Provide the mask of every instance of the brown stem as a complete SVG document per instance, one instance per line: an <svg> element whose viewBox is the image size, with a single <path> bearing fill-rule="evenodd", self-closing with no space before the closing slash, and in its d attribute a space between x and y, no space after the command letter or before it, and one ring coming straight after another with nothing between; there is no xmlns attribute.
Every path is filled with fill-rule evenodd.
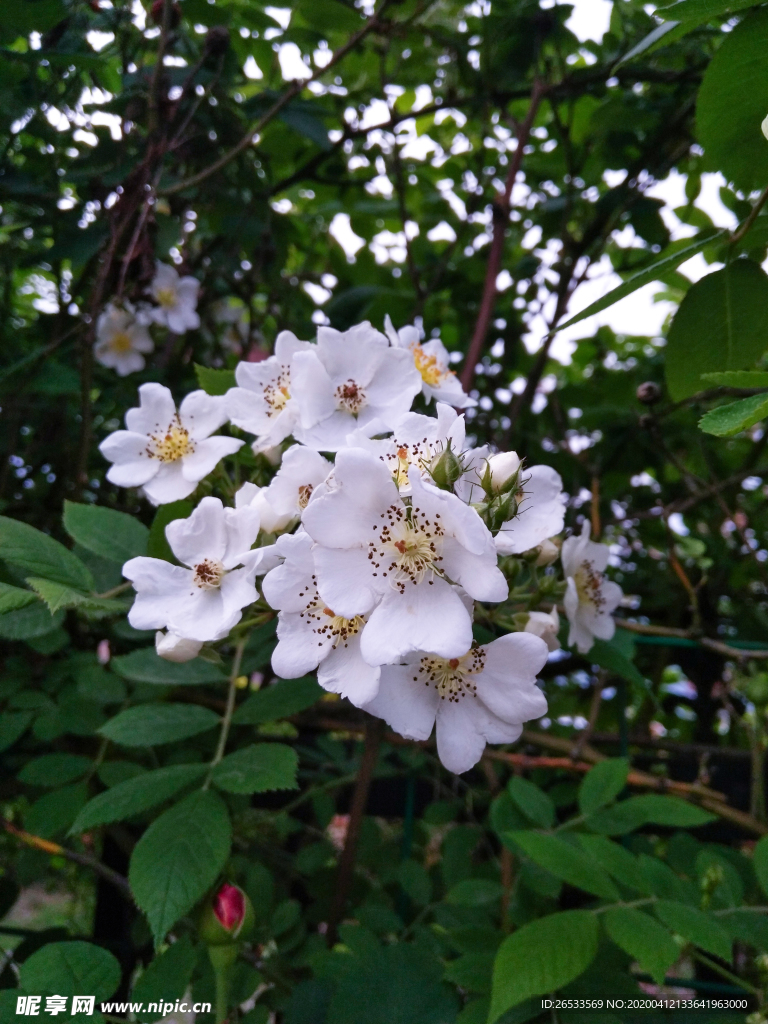
<svg viewBox="0 0 768 1024"><path fill-rule="evenodd" d="M375 28L379 27L382 14L389 0L385 1L380 10L371 17L359 31L353 34L347 42L334 53L331 59L324 67L320 68L308 79L299 79L279 97L266 113L252 126L232 149L206 168L184 180L160 190L159 195L170 195L183 191L200 183L226 166L253 143L254 137L259 134L268 123L273 120L288 103L298 95L311 83L326 73Z"/></svg>
<svg viewBox="0 0 768 1024"><path fill-rule="evenodd" d="M329 946L333 946L337 939L338 928L343 916L352 881L357 847L362 819L367 803L370 784L378 757L379 749L385 728L384 721L369 716L366 722L364 748L353 796L345 842L338 864L335 890L327 927L327 940Z"/></svg>
<svg viewBox="0 0 768 1024"><path fill-rule="evenodd" d="M497 293L496 280L500 270L506 232L509 220L511 194L521 166L524 149L546 88L537 79L533 86L528 111L517 133L517 146L511 161L503 193L498 194L493 204L493 233L480 308L475 327L469 346L461 378L462 385L465 391L469 391L475 375L475 368L480 358L492 315Z"/></svg>

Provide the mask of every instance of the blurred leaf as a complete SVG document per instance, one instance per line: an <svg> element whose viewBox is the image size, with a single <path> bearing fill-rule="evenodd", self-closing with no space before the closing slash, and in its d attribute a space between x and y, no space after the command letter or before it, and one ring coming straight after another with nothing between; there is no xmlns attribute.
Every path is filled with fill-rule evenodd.
<svg viewBox="0 0 768 1024"><path fill-rule="evenodd" d="M160 506L155 514L150 530L146 553L149 556L178 564L171 550L165 535L165 527L174 520L189 518L194 508L192 501L180 500Z"/></svg>
<svg viewBox="0 0 768 1024"><path fill-rule="evenodd" d="M0 583L0 615L23 608L37 600L36 594L32 591L12 586L4 583Z"/></svg>
<svg viewBox="0 0 768 1024"><path fill-rule="evenodd" d="M600 897L612 901L620 900L620 893L606 873L599 865L595 864L589 856L574 846L554 835L546 835L534 832L515 832L507 834L524 852L543 868L569 884Z"/></svg>
<svg viewBox="0 0 768 1024"><path fill-rule="evenodd" d="M0 614L0 637L9 640L30 640L50 634L60 626L64 618L64 612L60 611L52 615L43 603L36 600L35 604L15 611Z"/></svg>
<svg viewBox="0 0 768 1024"><path fill-rule="evenodd" d="M223 759L213 770L211 777L213 783L219 788L228 792L246 794L298 788L296 778L298 766L298 757L292 748L280 743L263 743L248 746L234 752Z"/></svg>
<svg viewBox="0 0 768 1024"><path fill-rule="evenodd" d="M727 371L702 374L702 379L712 384L736 388L768 388L768 372L760 371Z"/></svg>
<svg viewBox="0 0 768 1024"><path fill-rule="evenodd" d="M28 992L61 995L68 997L85 994L94 996L97 1004L113 995L119 985L121 977L120 964L111 953L95 944L81 941L49 943L28 958L22 965L20 971L20 986Z"/></svg>
<svg viewBox="0 0 768 1024"><path fill-rule="evenodd" d="M530 821L542 828L548 829L553 826L556 816L555 806L549 796L535 784L519 776L512 776L507 786L507 791L514 802Z"/></svg>
<svg viewBox="0 0 768 1024"><path fill-rule="evenodd" d="M490 879L474 878L469 878L455 884L448 892L445 898L447 903L455 905L473 907L494 903L500 899L503 893L503 889L500 883Z"/></svg>
<svg viewBox="0 0 768 1024"><path fill-rule="evenodd" d="M692 804L675 797L653 794L630 797L609 809L597 811L589 817L587 825L593 831L610 835L614 834L619 835L627 833L648 824L655 824L672 827L687 828L700 826L715 820L715 816Z"/></svg>
<svg viewBox="0 0 768 1024"><path fill-rule="evenodd" d="M137 1019L142 1022L150 1022L160 1020L164 1015L161 1007L167 1002L173 1002L184 995L196 963L198 954L188 935L183 935L159 956L152 960L133 986L131 1000L147 1006L151 1003L159 1004L161 1009L154 1013L146 1010L138 1014Z"/></svg>
<svg viewBox="0 0 768 1024"><path fill-rule="evenodd" d="M717 436L730 436L748 428L768 417L768 394L760 394L741 399L735 402L717 407L707 412L699 421L699 426L702 431Z"/></svg>
<svg viewBox="0 0 768 1024"><path fill-rule="evenodd" d="M251 694L233 715L233 725L256 725L291 716L313 705L325 693L312 677L293 680L282 680Z"/></svg>
<svg viewBox="0 0 768 1024"><path fill-rule="evenodd" d="M579 808L582 814L588 815L616 799L624 789L629 771L629 758L610 758L595 765L585 776L579 788L578 795Z"/></svg>
<svg viewBox="0 0 768 1024"><path fill-rule="evenodd" d="M756 877L764 893L768 896L768 836L763 836L756 844L753 853L753 865Z"/></svg>
<svg viewBox="0 0 768 1024"><path fill-rule="evenodd" d="M229 389L236 387L236 383L234 371L225 369L212 369L196 363L194 368L198 383L200 388L210 395L217 396L225 395Z"/></svg>
<svg viewBox="0 0 768 1024"><path fill-rule="evenodd" d="M6 517L0 517L0 557L24 572L83 591L90 591L94 585L88 568L71 552L51 537L22 522Z"/></svg>
<svg viewBox="0 0 768 1024"><path fill-rule="evenodd" d="M220 724L219 716L209 709L198 705L188 704L160 704L139 705L122 711L98 730L102 735L120 745L131 747L150 746L172 742L190 737L209 730Z"/></svg>
<svg viewBox="0 0 768 1024"><path fill-rule="evenodd" d="M725 928L710 914L691 906L674 901L660 900L654 905L654 912L666 926L689 941L727 962L731 962L732 952L732 940Z"/></svg>
<svg viewBox="0 0 768 1024"><path fill-rule="evenodd" d="M38 799L29 809L23 818L26 830L47 839L65 833L88 798L87 784L81 782L66 786L62 786Z"/></svg>
<svg viewBox="0 0 768 1024"><path fill-rule="evenodd" d="M647 971L658 985L662 985L667 971L678 959L680 951L667 930L647 914L633 908L616 908L607 910L604 916L606 931L612 940L638 963L643 970Z"/></svg>
<svg viewBox="0 0 768 1024"><path fill-rule="evenodd" d="M69 534L78 544L97 555L122 565L131 558L146 554L149 535L149 530L140 522L130 515L108 508L65 501L63 520L65 528Z"/></svg>
<svg viewBox="0 0 768 1024"><path fill-rule="evenodd" d="M22 768L17 777L22 782L27 785L49 788L53 788L74 781L89 772L93 766L93 762L90 758L75 754L61 753L49 753L28 761Z"/></svg>
<svg viewBox="0 0 768 1024"><path fill-rule="evenodd" d="M89 801L80 812L71 827L70 834L79 834L96 826L133 817L155 807L169 799L185 788L203 780L209 767L204 764L176 764L143 773L118 783Z"/></svg>
<svg viewBox="0 0 768 1024"><path fill-rule="evenodd" d="M226 677L217 666L200 658L195 658L188 662L182 663L170 662L158 656L154 647L146 647L113 658L109 666L123 678L136 682L161 685L184 686L226 682Z"/></svg>

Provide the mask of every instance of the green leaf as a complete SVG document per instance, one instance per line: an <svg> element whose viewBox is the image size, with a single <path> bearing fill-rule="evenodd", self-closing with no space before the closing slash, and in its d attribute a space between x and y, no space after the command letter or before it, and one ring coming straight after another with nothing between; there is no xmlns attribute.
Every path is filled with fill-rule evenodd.
<svg viewBox="0 0 768 1024"><path fill-rule="evenodd" d="M491 879L475 878L468 878L457 883L448 891L445 900L448 904L472 907L482 906L494 903L500 899L503 893L503 888L498 882Z"/></svg>
<svg viewBox="0 0 768 1024"><path fill-rule="evenodd" d="M647 284L660 280L684 262L724 237L728 232L718 231L699 236L694 242L674 250L650 266L629 277L625 282L587 307L564 323L554 328L554 333L571 326L609 307Z"/></svg>
<svg viewBox="0 0 768 1024"><path fill-rule="evenodd" d="M679 0L681 1L662 8L657 8L655 13L666 20L674 20L678 22L692 22L696 24L701 24L707 21L720 18L750 7L754 6L754 0Z"/></svg>
<svg viewBox="0 0 768 1024"><path fill-rule="evenodd" d="M31 575L60 583L88 593L93 587L93 580L90 571L74 554L53 538L26 524L0 515L0 558Z"/></svg>
<svg viewBox="0 0 768 1024"><path fill-rule="evenodd" d="M112 996L121 981L121 965L110 952L95 944L81 941L49 943L31 955L20 967L20 986L28 992L57 994L69 997L85 994L95 996L96 1005Z"/></svg>
<svg viewBox="0 0 768 1024"><path fill-rule="evenodd" d="M655 913L666 926L687 940L718 957L730 962L732 954L732 941L728 932L715 917L695 907L675 901L659 900L654 906Z"/></svg>
<svg viewBox="0 0 768 1024"><path fill-rule="evenodd" d="M586 853L557 836L525 831L506 833L506 838L510 839L538 864L557 877L571 885L608 900L616 901L621 898L618 889L600 866L595 864Z"/></svg>
<svg viewBox="0 0 768 1024"><path fill-rule="evenodd" d="M150 1003L159 1003L161 1008L157 1013L145 1011L138 1014L138 1021L149 1022L159 1020L164 1017L161 1006L166 1002L171 1002L183 996L191 977L197 958L197 952L188 935L183 935L150 963L133 987L131 998L134 1002L143 1003L145 1007Z"/></svg>
<svg viewBox="0 0 768 1024"><path fill-rule="evenodd" d="M79 782L74 784L60 787L38 799L28 810L24 818L25 827L29 832L47 839L66 832L87 800L88 796L87 783Z"/></svg>
<svg viewBox="0 0 768 1024"><path fill-rule="evenodd" d="M768 836L763 836L755 845L753 853L753 865L756 877L764 893L768 896Z"/></svg>
<svg viewBox="0 0 768 1024"><path fill-rule="evenodd" d="M746 389L768 387L768 372L739 370L741 371L731 371L708 373L702 374L702 379L713 384L729 387Z"/></svg>
<svg viewBox="0 0 768 1024"><path fill-rule="evenodd" d="M126 605L124 601L100 598L83 594L63 584L45 579L30 577L27 581L37 594L45 603L52 614L66 608L77 608L84 612L98 615L115 614L120 614L126 611Z"/></svg>
<svg viewBox="0 0 768 1024"><path fill-rule="evenodd" d="M464 955L448 962L445 971L445 979L467 991L484 994L490 993L491 989L494 957L491 952L478 952ZM483 1019L484 1024L487 1017L487 1012Z"/></svg>
<svg viewBox="0 0 768 1024"><path fill-rule="evenodd" d="M3 583L0 583L0 615L23 608L37 600L36 594L32 591L20 588Z"/></svg>
<svg viewBox="0 0 768 1024"><path fill-rule="evenodd" d="M169 766L141 774L118 783L92 799L79 813L70 830L70 834L79 834L96 826L132 817L159 805L183 789L203 779L209 767L204 764L182 764Z"/></svg>
<svg viewBox="0 0 768 1024"><path fill-rule="evenodd" d="M185 499L160 506L155 514L150 530L146 554L149 556L178 564L172 552L165 535L165 528L171 522L178 519L187 519L191 514L194 507L191 501Z"/></svg>
<svg viewBox="0 0 768 1024"><path fill-rule="evenodd" d="M64 618L63 610L52 615L44 604L36 600L36 603L18 610L0 615L0 638L11 640L30 640L50 634L60 626Z"/></svg>
<svg viewBox="0 0 768 1024"><path fill-rule="evenodd" d="M760 394L738 400L738 401L717 407L707 412L699 421L699 428L704 432L717 436L730 436L747 429L768 416L768 394Z"/></svg>
<svg viewBox="0 0 768 1024"><path fill-rule="evenodd" d="M705 72L697 98L697 129L699 140L704 148L707 169L719 170L744 193L762 189L768 180L768 142L761 136L760 127L768 109L768 67L765 60L765 53L768 46L768 11L761 9L748 16L731 32L724 36Z"/></svg>
<svg viewBox="0 0 768 1024"><path fill-rule="evenodd" d="M650 894L651 890L645 877L639 868L637 858L622 846L603 836L583 834L577 836L580 844L588 856L620 883L645 894Z"/></svg>
<svg viewBox="0 0 768 1024"><path fill-rule="evenodd" d="M36 0L32 2L24 3L0 4L0 26L9 29L22 35L28 35L31 31L44 32L53 27L67 17L68 11L62 0Z"/></svg>
<svg viewBox="0 0 768 1024"><path fill-rule="evenodd" d="M212 369L195 363L194 367L199 387L209 395L218 396L226 394L228 390L237 386L234 371L226 369Z"/></svg>
<svg viewBox="0 0 768 1024"><path fill-rule="evenodd" d="M209 791L197 791L165 812L153 822L139 840L132 854L129 871L129 881L137 904L147 916L156 945L162 941L170 928L199 901L216 880L229 855L231 843L231 825L226 807L220 797Z"/></svg>
<svg viewBox="0 0 768 1024"><path fill-rule="evenodd" d="M608 642L597 638L588 652L589 661L594 663L636 686L644 687L645 683L644 678L630 659L620 650L615 642Z"/></svg>
<svg viewBox="0 0 768 1024"><path fill-rule="evenodd" d="M87 773L93 766L93 761L89 758L80 755L63 753L49 753L33 759L26 763L18 774L18 780L27 785L49 788L53 788L77 780Z"/></svg>
<svg viewBox="0 0 768 1024"><path fill-rule="evenodd" d="M108 721L98 730L102 735L116 743L129 747L150 746L172 742L200 734L217 726L220 720L218 715L207 708L191 704L145 704L127 709Z"/></svg>
<svg viewBox="0 0 768 1024"><path fill-rule="evenodd" d="M662 985L668 968L678 959L680 951L668 931L649 915L632 908L615 908L607 911L604 918L607 933L614 942L640 964L641 968L649 973L657 984Z"/></svg>
<svg viewBox="0 0 768 1024"><path fill-rule="evenodd" d="M669 331L666 351L666 378L671 397L677 401L702 391L701 375L708 372L740 369L755 363L765 350L764 312L768 302L768 278L758 265L746 259L739 259L726 267L704 277L689 289L675 316Z"/></svg>
<svg viewBox="0 0 768 1024"><path fill-rule="evenodd" d="M517 776L513 776L507 786L507 791L514 802L530 821L542 828L548 829L552 827L555 821L556 813L554 804L549 796L537 786L524 778Z"/></svg>
<svg viewBox="0 0 768 1024"><path fill-rule="evenodd" d="M214 769L211 777L214 784L219 788L228 792L244 794L298 788L296 778L298 766L298 758L295 751L290 747L280 743L261 743L243 748L225 757Z"/></svg>
<svg viewBox="0 0 768 1024"><path fill-rule="evenodd" d="M629 770L629 758L611 758L598 763L585 776L579 788L578 795L578 802L581 813L587 815L612 802L624 789Z"/></svg>
<svg viewBox="0 0 768 1024"><path fill-rule="evenodd" d="M599 931L596 917L588 911L572 910L549 915L524 925L502 942L494 964L491 1005L488 1021L492 1024L508 1010L531 997L549 994L570 983L589 967L597 952Z"/></svg>
<svg viewBox="0 0 768 1024"><path fill-rule="evenodd" d="M25 711L17 713L9 712L0 713L0 752L12 746L23 734L31 723L34 716L32 712Z"/></svg>
<svg viewBox="0 0 768 1024"><path fill-rule="evenodd" d="M134 682L174 686L196 685L226 682L226 678L218 667L200 658L196 658L184 663L173 663L159 657L154 647L147 647L113 658L110 663L110 667L124 678Z"/></svg>
<svg viewBox="0 0 768 1024"><path fill-rule="evenodd" d="M131 558L146 554L149 535L149 529L132 516L108 508L65 501L64 506L63 522L68 534L81 546L99 556L122 565Z"/></svg>
<svg viewBox="0 0 768 1024"><path fill-rule="evenodd" d="M313 705L325 693L313 678L305 677L294 680L282 680L253 694L238 708L233 717L233 723L239 725L255 725L273 721L293 715Z"/></svg>
<svg viewBox="0 0 768 1024"><path fill-rule="evenodd" d="M628 833L647 824L654 824L672 827L687 828L697 827L716 820L714 816L694 805L675 797L655 794L646 794L628 798L609 809L597 811L590 816L587 822L588 827L595 832L619 835Z"/></svg>

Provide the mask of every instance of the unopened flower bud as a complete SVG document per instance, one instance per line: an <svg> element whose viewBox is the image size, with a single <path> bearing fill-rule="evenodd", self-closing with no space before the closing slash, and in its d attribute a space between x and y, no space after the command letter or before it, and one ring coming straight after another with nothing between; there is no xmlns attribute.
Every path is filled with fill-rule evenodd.
<svg viewBox="0 0 768 1024"><path fill-rule="evenodd" d="M430 476L434 484L441 489L451 491L455 483L462 476L463 468L459 457L452 451L450 439L448 445L441 453L433 458L429 467Z"/></svg>
<svg viewBox="0 0 768 1024"><path fill-rule="evenodd" d="M499 494L516 487L521 461L515 452L502 452L490 457L488 461L488 467L490 478L490 486L493 493Z"/></svg>
<svg viewBox="0 0 768 1024"><path fill-rule="evenodd" d="M201 939L210 946L227 945L248 940L253 930L255 917L253 907L247 895L240 887L225 882L205 906L200 919L199 932Z"/></svg>
<svg viewBox="0 0 768 1024"><path fill-rule="evenodd" d="M155 636L156 652L162 658L171 662L182 663L192 660L198 655L203 645L201 641L186 639L171 631L166 632L158 631Z"/></svg>
<svg viewBox="0 0 768 1024"><path fill-rule="evenodd" d="M535 563L536 567L544 567L554 563L558 557L560 552L559 546L554 539L546 539L538 545L537 551L538 553Z"/></svg>
<svg viewBox="0 0 768 1024"><path fill-rule="evenodd" d="M525 624L524 631L540 637L546 643L549 650L554 651L558 650L560 646L558 638L559 624L559 616L556 608L550 613L538 611L531 611Z"/></svg>
<svg viewBox="0 0 768 1024"><path fill-rule="evenodd" d="M639 402L648 406L656 404L661 399L661 389L659 385L652 381L646 381L638 386L636 392L636 396Z"/></svg>

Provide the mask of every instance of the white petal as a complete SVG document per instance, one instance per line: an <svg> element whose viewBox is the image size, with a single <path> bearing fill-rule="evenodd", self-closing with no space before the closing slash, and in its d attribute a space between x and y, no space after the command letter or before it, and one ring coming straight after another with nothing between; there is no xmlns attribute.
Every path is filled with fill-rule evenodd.
<svg viewBox="0 0 768 1024"><path fill-rule="evenodd" d="M155 639L156 653L163 659L176 663L185 663L195 658L199 653L203 645L201 641L185 639L172 632L165 632L157 631Z"/></svg>
<svg viewBox="0 0 768 1024"><path fill-rule="evenodd" d="M279 642L272 655L272 669L280 678L297 678L303 676L316 669L331 644L331 636L319 637L307 622L306 618L302 619L299 614L280 612L277 633Z"/></svg>
<svg viewBox="0 0 768 1024"><path fill-rule="evenodd" d="M397 420L408 412L415 396L420 392L422 383L420 375L416 369L411 354L403 349L389 349L384 353L380 363L366 389L368 404L391 428Z"/></svg>
<svg viewBox="0 0 768 1024"><path fill-rule="evenodd" d="M174 419L176 412L175 404L170 390L166 387L157 383L151 382L139 386L140 407L128 410L125 418L128 429L141 434L149 435L159 430L165 432Z"/></svg>
<svg viewBox="0 0 768 1024"><path fill-rule="evenodd" d="M413 505L428 514L429 519L439 516L441 524L446 533L455 537L468 551L479 555L488 554L492 539L490 533L477 512L454 494L439 489L422 479L419 470L415 467L411 467L409 475L413 496Z"/></svg>
<svg viewBox="0 0 768 1024"><path fill-rule="evenodd" d="M407 666L388 666L382 669L378 693L364 708L369 713L386 721L393 730L406 738L416 740L425 740L429 738L434 724L437 706L439 700L437 692L434 687L424 685L413 681L414 669Z"/></svg>
<svg viewBox="0 0 768 1024"><path fill-rule="evenodd" d="M349 638L346 645L341 644L329 651L327 655L321 662L318 669L318 682L326 691L338 693L360 708L375 697L379 689L380 669L369 665L363 660L360 651L360 633Z"/></svg>
<svg viewBox="0 0 768 1024"><path fill-rule="evenodd" d="M311 538L305 533L280 537L275 547L285 558L285 562L267 573L262 583L262 590L264 597L272 608L289 612L300 612L305 608L311 596L307 588L315 589L311 582L314 564L311 552L312 544Z"/></svg>
<svg viewBox="0 0 768 1024"><path fill-rule="evenodd" d="M506 579L497 565L496 553L491 541L490 552L482 556L470 553L455 540L449 537L443 541L442 554L443 560L441 565L450 579L458 583L477 601L500 602L508 599L509 587Z"/></svg>
<svg viewBox="0 0 768 1024"><path fill-rule="evenodd" d="M258 596L253 580L253 574L248 566L228 572L224 577L221 583L220 590L223 605L224 615L231 618L230 628L241 618L241 610L256 601Z"/></svg>
<svg viewBox="0 0 768 1024"><path fill-rule="evenodd" d="M295 354L291 367L291 394L296 399L300 412L301 424L304 429L311 428L333 414L336 409L336 402L334 394L334 385L328 373L315 352L306 351Z"/></svg>
<svg viewBox="0 0 768 1024"><path fill-rule="evenodd" d="M144 493L153 504L157 505L170 503L188 497L196 488L198 482L185 480L182 471L182 459L172 463L160 463L157 473L150 481L144 484Z"/></svg>
<svg viewBox="0 0 768 1024"><path fill-rule="evenodd" d="M188 430L191 438L196 441L206 438L226 422L227 418L227 411L225 401L225 396L212 396L201 390L196 390L185 397L179 408L179 418L183 427Z"/></svg>
<svg viewBox="0 0 768 1024"><path fill-rule="evenodd" d="M147 453L147 437L130 431L119 430L109 435L99 446L101 453L114 465L108 470L107 478L118 486L131 487L143 485L157 473L161 465L159 461L151 458Z"/></svg>
<svg viewBox="0 0 768 1024"><path fill-rule="evenodd" d="M431 585L426 579L417 585L407 584L404 595L394 590L388 590L381 602L373 611L363 631L361 650L366 661L373 665L384 665L395 661L412 650L427 650L446 658L461 657L469 650L472 640L471 619L462 601L454 589L438 577Z"/></svg>
<svg viewBox="0 0 768 1024"><path fill-rule="evenodd" d="M468 771L481 759L487 742L482 731L483 715L478 713L478 703L470 697L466 697L456 702L451 702L446 699L440 701L437 711L436 735L438 755L442 763L448 770L458 774Z"/></svg>
<svg viewBox="0 0 768 1024"><path fill-rule="evenodd" d="M506 722L517 724L541 717L546 713L547 703L543 692L536 684L536 677L547 661L548 649L544 641L530 633L516 632L505 635L484 647L485 659L483 671L476 676L477 695L494 715Z"/></svg>
<svg viewBox="0 0 768 1024"><path fill-rule="evenodd" d="M382 577L374 577L366 550L358 548L334 549L317 546L314 550L314 556L318 590L324 602L338 615L348 618L367 613L377 602L383 593L390 589Z"/></svg>
<svg viewBox="0 0 768 1024"><path fill-rule="evenodd" d="M317 353L335 385L350 379L365 388L382 362L383 354L390 351L387 340L366 321L344 332L339 332L332 328L322 326L318 331Z"/></svg>
<svg viewBox="0 0 768 1024"><path fill-rule="evenodd" d="M248 506L238 509L224 508L224 520L226 540L226 546L224 554L221 560L225 568L230 569L243 562L243 556L249 552L257 537L260 525L260 517L258 509Z"/></svg>
<svg viewBox="0 0 768 1024"><path fill-rule="evenodd" d="M347 446L347 439L350 433L359 428L363 418L356 419L351 413L337 410L310 428L298 425L294 429L294 436L301 444L318 452L335 452ZM384 428L379 429L377 420L370 432L384 432Z"/></svg>
<svg viewBox="0 0 768 1024"><path fill-rule="evenodd" d="M181 459L181 467L184 478L197 483L211 472L222 458L235 453L244 444L242 440L224 436L214 436L195 442L195 450Z"/></svg>
<svg viewBox="0 0 768 1024"><path fill-rule="evenodd" d="M523 469L521 477L525 494L516 517L504 524L496 539L497 550L502 554L519 554L529 550L548 538L557 535L563 528L566 498L562 491L562 480L555 470L547 466L535 466Z"/></svg>
<svg viewBox="0 0 768 1024"><path fill-rule="evenodd" d="M227 543L223 505L220 499L210 496L203 498L197 507L187 519L172 520L165 528L166 538L176 558L184 564L192 568L197 563L206 558L218 561L223 561Z"/></svg>

